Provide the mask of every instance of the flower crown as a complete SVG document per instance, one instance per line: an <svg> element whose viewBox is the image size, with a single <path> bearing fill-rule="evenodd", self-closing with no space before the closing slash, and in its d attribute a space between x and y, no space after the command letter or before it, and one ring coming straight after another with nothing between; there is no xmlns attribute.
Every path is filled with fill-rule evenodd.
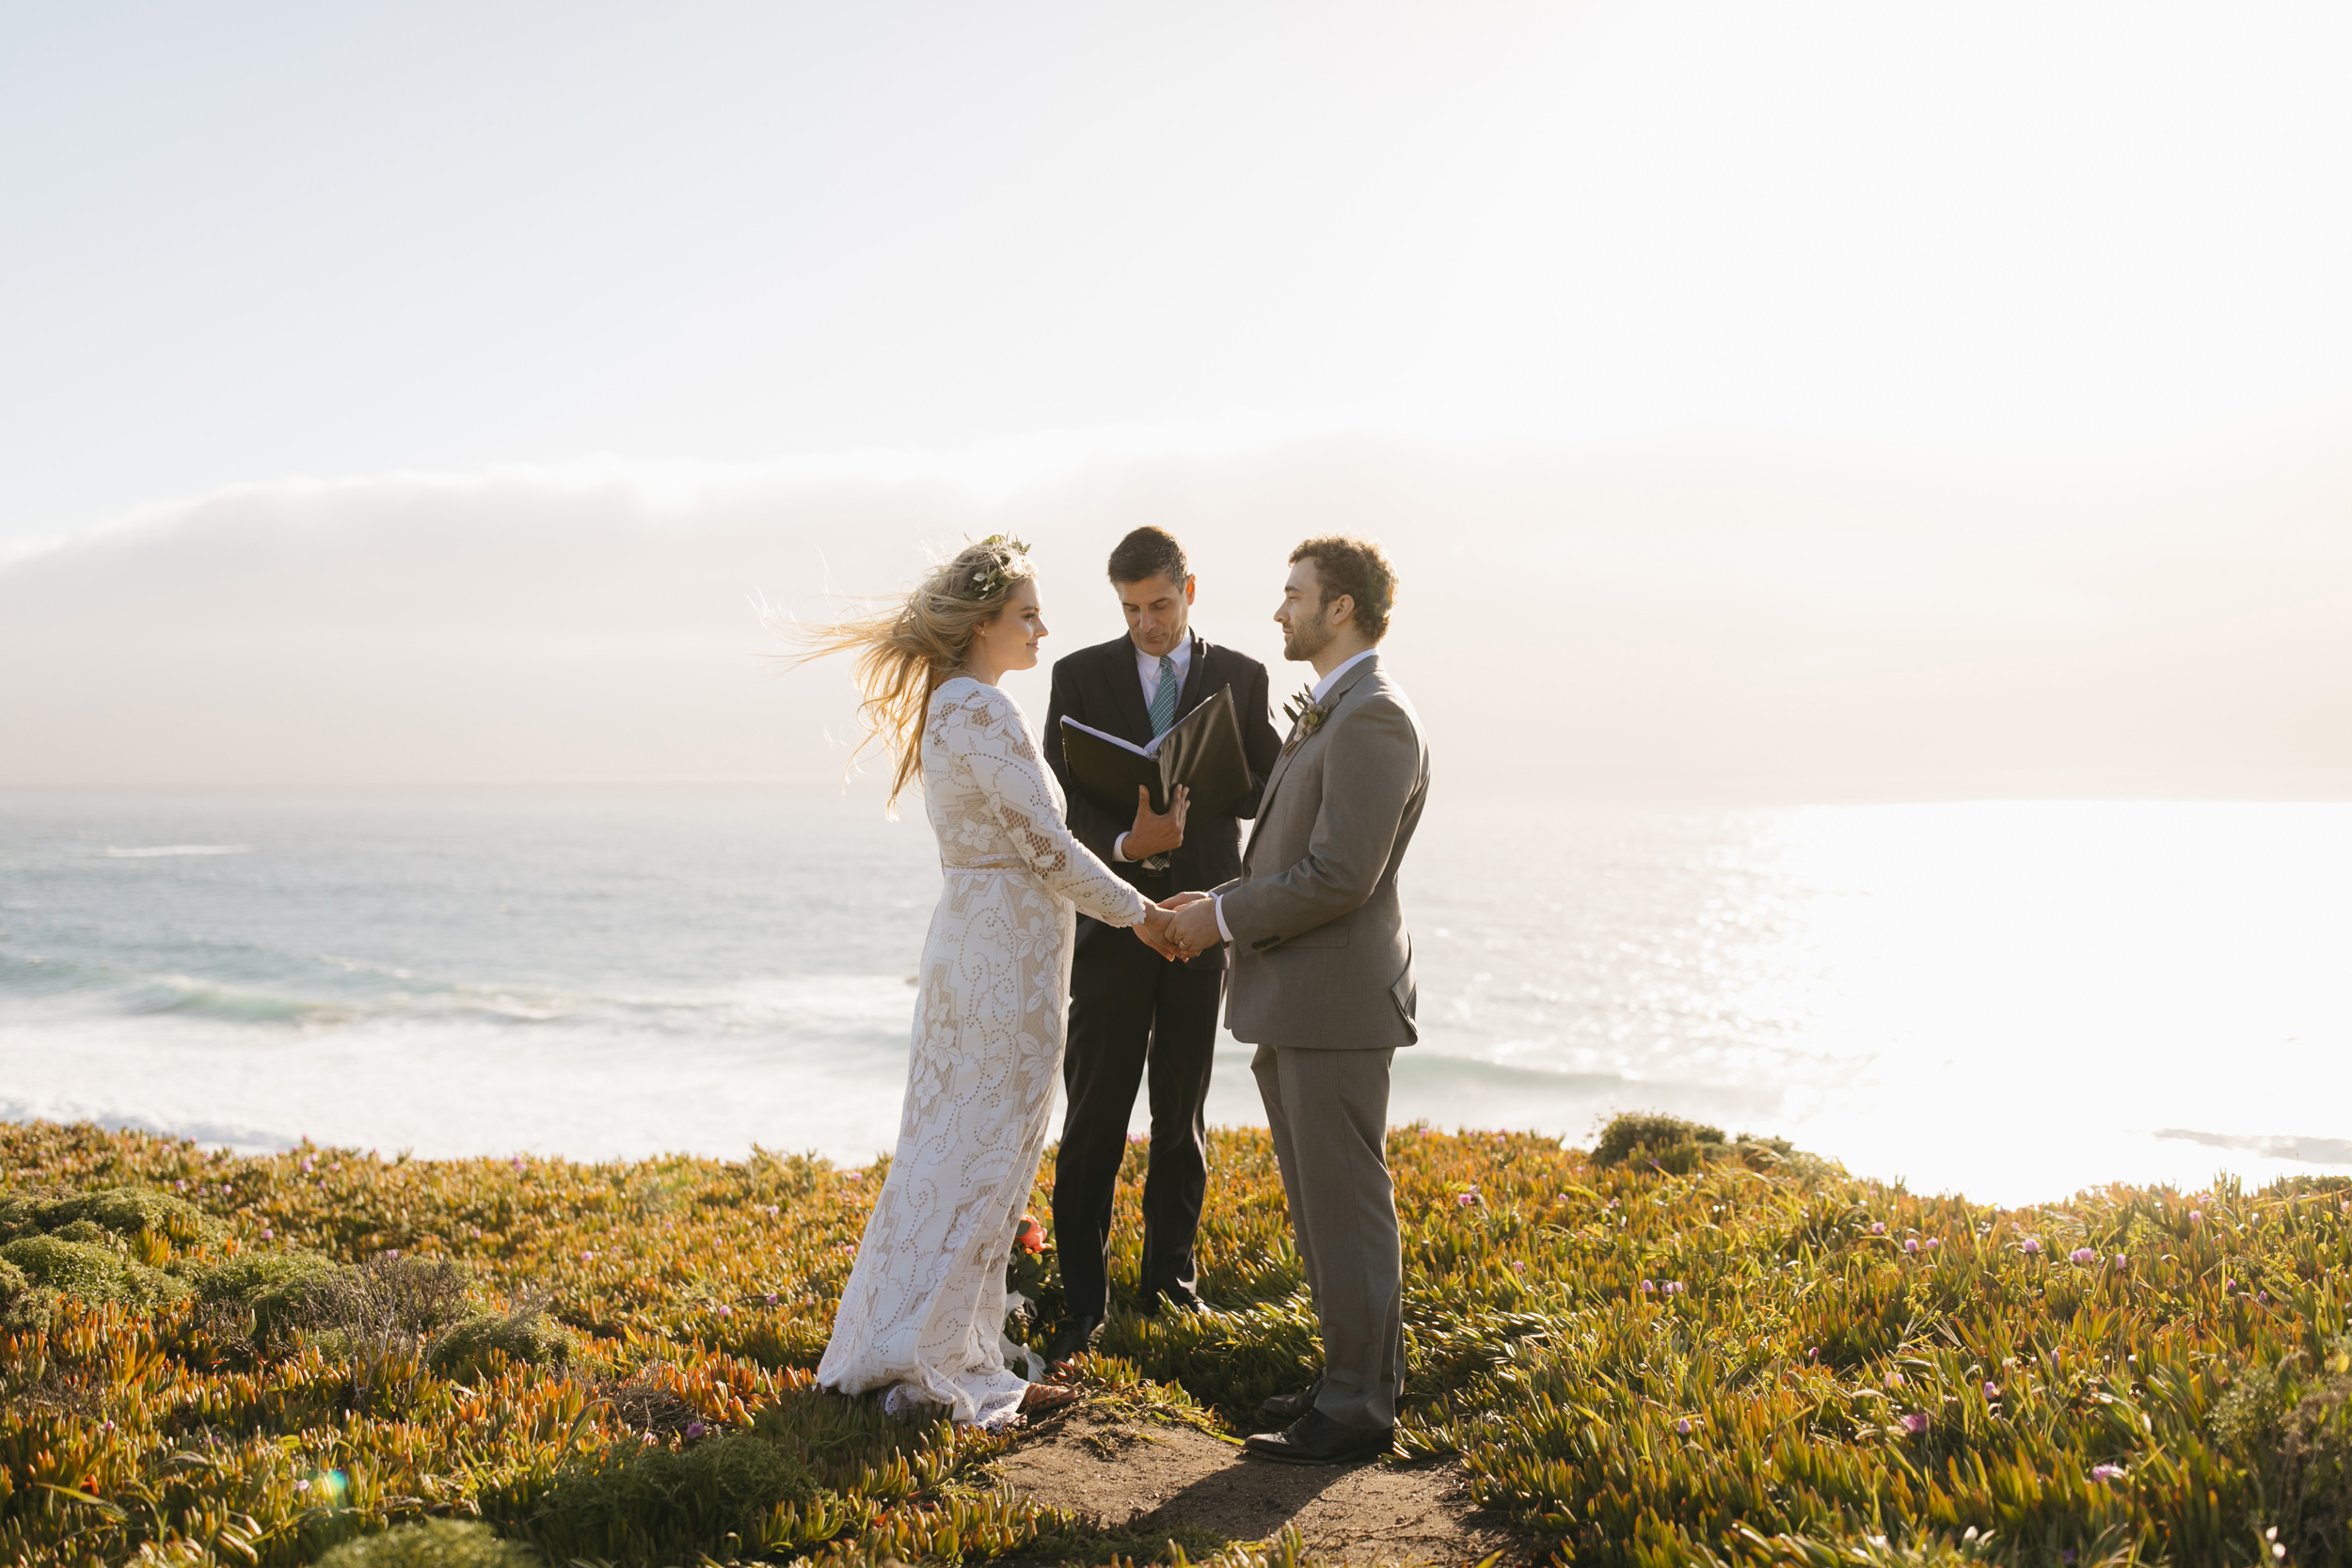
<svg viewBox="0 0 2352 1568"><path fill-rule="evenodd" d="M978 542L981 547L990 551L993 559L986 567L973 571L968 581L953 589L953 597L966 601L984 601L1009 589L1010 585L1034 575L1027 558L1027 544L999 532Z"/></svg>

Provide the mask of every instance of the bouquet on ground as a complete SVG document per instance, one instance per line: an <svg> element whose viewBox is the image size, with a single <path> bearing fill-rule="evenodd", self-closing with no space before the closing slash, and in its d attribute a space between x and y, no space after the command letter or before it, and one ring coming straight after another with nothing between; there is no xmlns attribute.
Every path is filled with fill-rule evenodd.
<svg viewBox="0 0 2352 1568"><path fill-rule="evenodd" d="M1031 1214L1025 1213L1016 1225L1006 1274L1006 1318L1000 1344L1008 1367L1026 1369L1024 1375L1032 1382L1041 1380L1048 1370L1042 1356L1013 1338L1016 1331L1025 1333L1034 1316L1034 1308L1048 1277L1050 1246L1044 1227Z"/></svg>

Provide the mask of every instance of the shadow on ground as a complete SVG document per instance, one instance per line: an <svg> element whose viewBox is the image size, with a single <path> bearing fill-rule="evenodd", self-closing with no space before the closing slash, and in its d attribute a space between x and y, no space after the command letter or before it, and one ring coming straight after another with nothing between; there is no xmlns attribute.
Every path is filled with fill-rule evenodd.
<svg viewBox="0 0 2352 1568"><path fill-rule="evenodd" d="M1239 1447L1194 1428L1125 1419L1083 1407L1021 1441L995 1467L1008 1483L1043 1504L1093 1516L1108 1527L1147 1532L1155 1524L1187 1523L1236 1540L1262 1540L1295 1527L1316 1559L1353 1565L1438 1564L1459 1568L1501 1552L1504 1562L1523 1561L1529 1554L1497 1518L1474 1508L1461 1467L1453 1462L1383 1463L1347 1466L1295 1466L1245 1458Z"/></svg>

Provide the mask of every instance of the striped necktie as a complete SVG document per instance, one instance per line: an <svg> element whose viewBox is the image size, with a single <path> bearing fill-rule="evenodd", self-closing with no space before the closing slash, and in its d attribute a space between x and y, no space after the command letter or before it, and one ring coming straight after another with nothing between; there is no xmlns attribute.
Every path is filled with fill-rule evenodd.
<svg viewBox="0 0 2352 1568"><path fill-rule="evenodd" d="M1157 686L1150 702L1150 716L1155 739L1173 726L1180 694L1172 657L1163 654L1159 658Z"/></svg>

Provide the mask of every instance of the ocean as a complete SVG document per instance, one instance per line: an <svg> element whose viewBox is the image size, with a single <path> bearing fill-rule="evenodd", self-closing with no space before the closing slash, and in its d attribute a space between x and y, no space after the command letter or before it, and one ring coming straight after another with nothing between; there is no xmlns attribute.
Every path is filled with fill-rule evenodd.
<svg viewBox="0 0 2352 1568"><path fill-rule="evenodd" d="M1422 1041L1396 1059L1392 1120L1544 1131L1579 1143L1616 1110L1657 1109L1790 1139L1866 1174L2001 1202L2041 1201L2113 1179L2186 1184L2352 1168L2352 804L2007 802L1708 809L1453 799L1438 791L1407 863L1405 890L1421 974ZM87 1118L253 1150L312 1141L435 1156L536 1151L588 1159L802 1148L861 1164L894 1142L916 958L939 879L919 801L892 824L874 797L818 786L717 785L237 794L0 793L0 1118ZM1261 1122L1246 1048L1227 1039L1217 1057L1212 1120Z"/></svg>

